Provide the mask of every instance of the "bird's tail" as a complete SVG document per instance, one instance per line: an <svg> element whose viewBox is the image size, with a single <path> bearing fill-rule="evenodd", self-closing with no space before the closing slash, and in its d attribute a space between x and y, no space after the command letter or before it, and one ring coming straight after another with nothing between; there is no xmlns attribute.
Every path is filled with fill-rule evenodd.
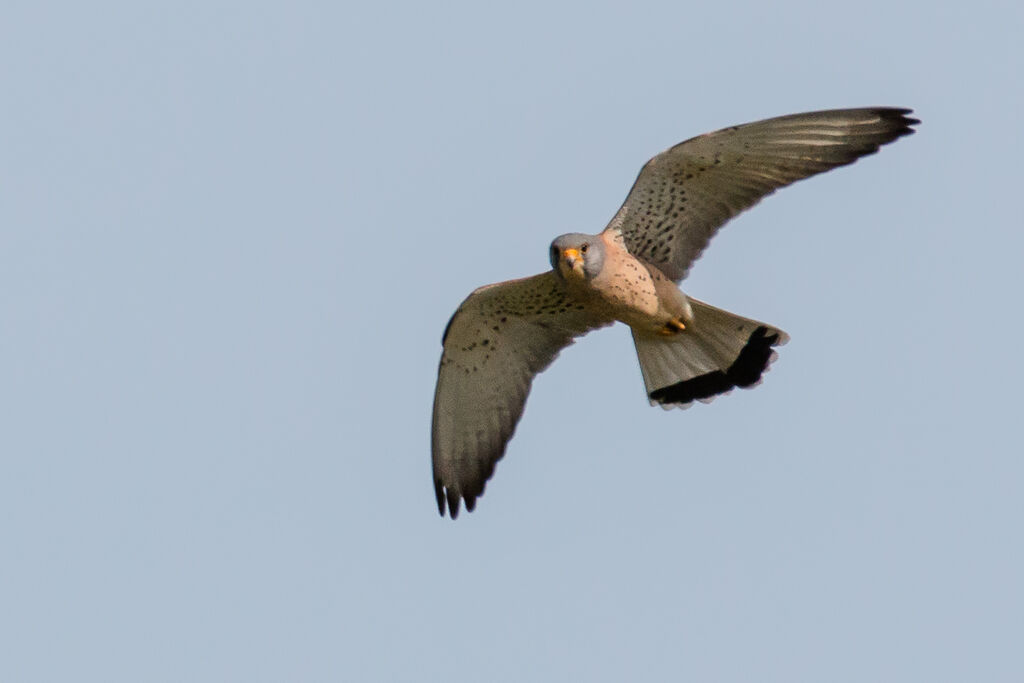
<svg viewBox="0 0 1024 683"><path fill-rule="evenodd" d="M693 318L683 331L671 336L638 333L634 330L633 335L648 396L652 404L659 404L665 407L686 406L694 400L707 401L736 387L749 388L759 383L764 372L777 355L772 348L788 341L788 335L772 326L735 315L690 298Z"/></svg>

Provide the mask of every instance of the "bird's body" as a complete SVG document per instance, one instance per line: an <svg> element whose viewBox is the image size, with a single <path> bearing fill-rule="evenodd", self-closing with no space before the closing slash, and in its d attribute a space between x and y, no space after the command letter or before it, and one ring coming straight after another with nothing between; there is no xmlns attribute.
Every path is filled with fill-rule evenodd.
<svg viewBox="0 0 1024 683"><path fill-rule="evenodd" d="M591 250L603 251L603 267L590 279L583 269L574 269L568 262L564 249L560 249L558 258L553 264L553 269L561 278L570 297L583 305L596 318L609 318L625 323L638 332L654 334L674 333L682 329L671 326L675 322L688 319L691 314L686 298L676 285L654 266L641 261L627 251L620 233L606 232L596 235L570 235L566 244L578 243L575 253L584 243L588 248L588 253L580 254L584 259ZM580 258L571 254L568 258Z"/></svg>
<svg viewBox="0 0 1024 683"><path fill-rule="evenodd" d="M620 320L631 328L649 401L667 407L688 405L695 400L706 401L733 388L756 385L788 335L773 326L727 312L686 296L677 286L720 226L779 187L853 161L912 131L909 110L874 108L814 112L776 118L734 127L688 140L649 160L617 214L601 234L568 233L555 239L550 246L551 271L534 276L478 288L461 304L445 331L434 406L432 441L435 489L439 511L457 517L461 498L471 511L514 431L534 377L555 359L559 351L584 333Z"/></svg>

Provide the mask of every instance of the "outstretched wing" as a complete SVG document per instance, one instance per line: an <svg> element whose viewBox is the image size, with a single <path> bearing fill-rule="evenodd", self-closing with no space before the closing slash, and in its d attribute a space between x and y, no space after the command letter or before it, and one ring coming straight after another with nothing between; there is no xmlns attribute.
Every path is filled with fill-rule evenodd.
<svg viewBox="0 0 1024 683"><path fill-rule="evenodd" d="M444 516L446 504L451 518L458 516L460 499L464 499L468 510L472 511L514 431L520 417L534 376L546 368L574 338L612 321L597 318L569 299L562 285L552 271L532 277L485 286L473 292L456 311L445 332L435 396L432 431L433 474L439 512Z"/></svg>
<svg viewBox="0 0 1024 683"><path fill-rule="evenodd" d="M912 132L917 120L907 116L912 110L889 108L865 108L797 114L736 126L687 140L652 158L642 169L624 203L606 230L621 230L630 253L658 267L665 275L679 282L718 229L732 217L750 207L776 189L876 152L882 146Z"/></svg>

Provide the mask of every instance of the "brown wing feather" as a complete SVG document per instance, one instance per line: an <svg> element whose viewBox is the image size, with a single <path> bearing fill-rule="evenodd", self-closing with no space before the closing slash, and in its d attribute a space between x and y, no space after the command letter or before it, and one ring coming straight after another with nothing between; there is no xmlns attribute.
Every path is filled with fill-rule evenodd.
<svg viewBox="0 0 1024 683"><path fill-rule="evenodd" d="M439 512L444 515L446 507L453 520L458 515L460 499L464 499L468 510L473 509L514 431L520 417L534 376L546 368L575 337L611 322L595 318L567 297L564 288L552 272L482 287L471 294L456 311L445 332L435 396L432 431L433 474Z"/></svg>
<svg viewBox="0 0 1024 683"><path fill-rule="evenodd" d="M774 118L724 129L687 140L652 158L641 171L625 201L607 229L621 231L630 253L656 266L676 282L682 280L715 233L724 223L777 189L876 152L881 146L913 132L912 126L920 122L907 116L912 110L889 108L867 108L813 112Z"/></svg>

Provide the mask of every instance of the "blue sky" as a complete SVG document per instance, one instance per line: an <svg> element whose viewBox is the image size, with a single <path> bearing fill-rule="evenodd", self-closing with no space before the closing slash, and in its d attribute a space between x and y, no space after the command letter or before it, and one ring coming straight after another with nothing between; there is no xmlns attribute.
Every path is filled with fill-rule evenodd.
<svg viewBox="0 0 1024 683"><path fill-rule="evenodd" d="M344 6L333 3L8 3L0 15L0 393L0 673L2 681L622 681L1020 681L1024 619L1020 423L1022 365L1020 172L1024 12L1008 3L869 3L549 3ZM912 106L923 122L918 133L854 165L785 189L720 232L683 287L699 299L779 326L793 337L762 385L682 412L649 408L628 331L621 326L584 338L537 380L521 425L476 512L452 522L437 517L430 480L429 423L442 328L462 298L478 285L543 271L554 235L602 230L647 158L682 139L727 125L804 110L861 105Z"/></svg>

